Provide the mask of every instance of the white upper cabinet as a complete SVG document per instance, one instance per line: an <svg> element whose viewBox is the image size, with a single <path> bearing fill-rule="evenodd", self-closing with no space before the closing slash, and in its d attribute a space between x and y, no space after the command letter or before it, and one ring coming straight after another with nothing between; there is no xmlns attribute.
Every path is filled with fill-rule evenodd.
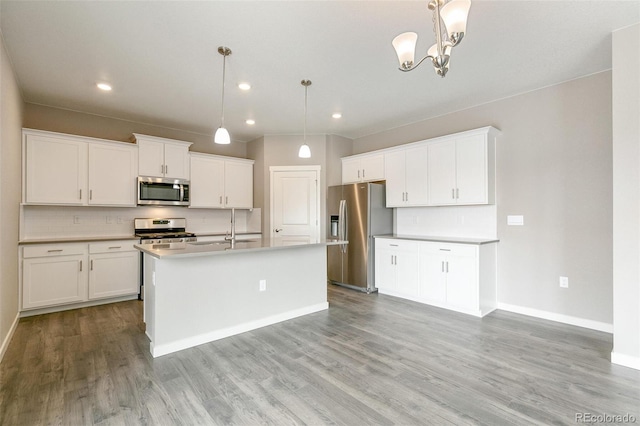
<svg viewBox="0 0 640 426"><path fill-rule="evenodd" d="M88 198L87 187L87 143L76 139L68 138L64 135L24 132L23 137L23 154L24 161L23 174L24 202L35 204L50 204L81 205L86 204Z"/></svg>
<svg viewBox="0 0 640 426"><path fill-rule="evenodd" d="M217 157L203 155L191 153L190 166L190 207L209 208L224 208L224 160Z"/></svg>
<svg viewBox="0 0 640 426"><path fill-rule="evenodd" d="M241 208L248 209L253 208L253 160L246 160L191 152L190 207L199 208Z"/></svg>
<svg viewBox="0 0 640 426"><path fill-rule="evenodd" d="M412 143L356 156L342 158L342 171L343 183L349 183L373 180L386 180L386 207L405 207L457 205L492 204L495 200L495 141L500 131L492 127L485 127L464 132ZM369 170L377 170L380 166L384 171L375 173Z"/></svg>
<svg viewBox="0 0 640 426"><path fill-rule="evenodd" d="M225 207L246 208L253 208L253 161L225 160Z"/></svg>
<svg viewBox="0 0 640 426"><path fill-rule="evenodd" d="M386 189L386 203L387 207L399 207L422 206L427 204L427 146L412 146L411 148L396 150L385 153L385 175L387 184Z"/></svg>
<svg viewBox="0 0 640 426"><path fill-rule="evenodd" d="M342 184L381 180L385 179L384 155L380 153L376 154L370 155L361 155L342 159Z"/></svg>
<svg viewBox="0 0 640 426"><path fill-rule="evenodd" d="M23 130L23 203L30 204L70 205L135 206L135 178L137 174L137 148L134 144L110 141L42 131Z"/></svg>
<svg viewBox="0 0 640 426"><path fill-rule="evenodd" d="M138 154L138 149L134 144L98 143L90 143L88 156L89 160L88 175L88 204L106 206L136 206L136 185Z"/></svg>
<svg viewBox="0 0 640 426"><path fill-rule="evenodd" d="M143 176L175 178L180 179L189 179L189 147L192 143L138 134L133 134L139 149L138 175Z"/></svg>
<svg viewBox="0 0 640 426"><path fill-rule="evenodd" d="M429 144L428 161L429 205L451 205L490 204L494 202L494 148L493 139L489 139L486 133L460 137Z"/></svg>

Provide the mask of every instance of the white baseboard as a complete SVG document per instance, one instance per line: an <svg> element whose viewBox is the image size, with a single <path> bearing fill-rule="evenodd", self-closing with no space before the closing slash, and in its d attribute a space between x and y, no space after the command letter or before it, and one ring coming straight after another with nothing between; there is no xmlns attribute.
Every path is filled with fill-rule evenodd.
<svg viewBox="0 0 640 426"><path fill-rule="evenodd" d="M9 330L8 334L7 335L3 341L1 346L0 347L0 362L1 362L12 338L14 333L16 329L20 318L19 313L17 313L13 323Z"/></svg>
<svg viewBox="0 0 640 426"><path fill-rule="evenodd" d="M636 357L624 354L617 353L612 351L611 356L611 363L635 369L640 371L640 357Z"/></svg>
<svg viewBox="0 0 640 426"><path fill-rule="evenodd" d="M168 343L157 345L153 342L150 343L150 350L153 357L157 357L175 352L235 335L267 326L309 314L328 309L329 304L326 302L321 303L290 311L234 326L194 336Z"/></svg>
<svg viewBox="0 0 640 426"><path fill-rule="evenodd" d="M595 321L571 316L545 311L514 305L498 302L497 309L511 312L538 318L562 323L608 333L613 333L613 324Z"/></svg>

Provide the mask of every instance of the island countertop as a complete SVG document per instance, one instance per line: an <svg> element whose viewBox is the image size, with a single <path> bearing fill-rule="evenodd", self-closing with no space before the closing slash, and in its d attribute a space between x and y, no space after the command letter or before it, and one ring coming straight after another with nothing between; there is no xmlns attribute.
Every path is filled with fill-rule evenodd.
<svg viewBox="0 0 640 426"><path fill-rule="evenodd" d="M232 253L267 250L289 249L296 246L326 245L333 245L348 244L347 241L327 239L296 240L295 237L280 237L276 238L264 238L253 240L237 240L232 243L230 241L194 242L187 242L156 244L137 244L133 246L140 251L158 259L167 258L192 257L216 255L222 255Z"/></svg>

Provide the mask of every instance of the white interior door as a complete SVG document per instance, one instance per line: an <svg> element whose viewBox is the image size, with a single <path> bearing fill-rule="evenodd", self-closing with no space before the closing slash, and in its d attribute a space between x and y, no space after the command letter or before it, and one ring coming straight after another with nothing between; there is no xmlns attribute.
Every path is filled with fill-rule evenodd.
<svg viewBox="0 0 640 426"><path fill-rule="evenodd" d="M320 234L319 217L320 204L319 191L319 167L311 166L307 168L293 167L280 167L271 169L271 237L283 237L285 241L290 240L292 244L301 241L305 241L319 238Z"/></svg>

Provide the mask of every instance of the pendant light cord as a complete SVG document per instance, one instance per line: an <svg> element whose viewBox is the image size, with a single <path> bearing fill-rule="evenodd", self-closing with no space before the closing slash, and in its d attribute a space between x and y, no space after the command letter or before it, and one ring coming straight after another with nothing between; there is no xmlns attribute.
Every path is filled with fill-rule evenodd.
<svg viewBox="0 0 640 426"><path fill-rule="evenodd" d="M305 86L305 100L304 119L304 143L306 146L306 136L307 116L307 96L308 86Z"/></svg>
<svg viewBox="0 0 640 426"><path fill-rule="evenodd" d="M221 127L224 127L224 106L225 86L226 65L226 55L223 55L223 72L222 93L221 114Z"/></svg>

